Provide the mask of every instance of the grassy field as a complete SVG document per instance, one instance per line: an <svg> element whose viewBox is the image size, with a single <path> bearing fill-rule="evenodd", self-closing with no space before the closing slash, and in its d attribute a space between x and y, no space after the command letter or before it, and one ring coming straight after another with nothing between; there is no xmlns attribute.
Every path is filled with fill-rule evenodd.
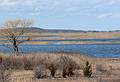
<svg viewBox="0 0 120 82"><path fill-rule="evenodd" d="M12 65L13 65L10 73L10 77L9 78L11 82L120 82L120 59L118 58L94 58L86 56L81 55L76 53L31 53L33 54L29 54L18 56L12 56L14 55L9 56L1 55L3 58L4 62L7 61L11 61L13 62ZM26 70L23 68L26 62L27 61L28 64L27 65L32 61L35 60L35 62L42 61L40 62L45 62L49 63L46 65L49 65L52 61L52 64L55 64L60 57L62 57L63 56L69 57L73 60L80 66L79 69L74 70L74 75L72 77L68 77L64 78L60 75L60 70L57 70L56 74L54 78L50 76L49 75L49 70L48 73L48 77L40 79L38 79L34 78L34 70ZM90 78L84 77L83 72L82 73L86 61L89 61L92 66L92 77ZM27 58L27 60L26 60L25 59ZM10 62L8 63L11 64ZM40 64L39 62L38 64Z"/></svg>

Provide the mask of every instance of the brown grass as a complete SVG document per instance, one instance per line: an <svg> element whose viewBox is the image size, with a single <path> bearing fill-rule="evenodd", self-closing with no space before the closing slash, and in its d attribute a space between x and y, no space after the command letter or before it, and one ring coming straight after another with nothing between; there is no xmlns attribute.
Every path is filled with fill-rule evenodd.
<svg viewBox="0 0 120 82"><path fill-rule="evenodd" d="M31 36L31 40L58 40L73 39L82 39L93 38L100 39L115 38L120 38L120 32L89 32L83 33L85 32L73 33L64 33L58 32L60 33L40 33L42 34L36 33L26 33L25 35ZM105 44L114 43L120 43L119 41L117 42L95 42L83 41L77 42L79 41L75 42L76 41L70 42L72 41L69 41L65 42L61 42L61 44L96 44L107 43ZM51 44L48 42L43 42L45 41L41 42L37 41L30 42L32 41L28 42L25 43L29 44ZM5 42L0 42L2 44Z"/></svg>
<svg viewBox="0 0 120 82"><path fill-rule="evenodd" d="M119 38L120 37L120 32L86 32L86 33L80 32L80 33L61 33L59 32L59 33L41 33L42 36L51 36L51 37L40 37L39 34L36 34L36 35L33 34L33 36L38 36L35 39L37 39L37 38L48 39L49 38L49 39L52 39L51 37L53 36L58 36L57 38L53 38L53 39L58 39L58 40L61 40L61 39L68 39L69 37L70 39L77 39L77 38ZM104 35L104 36L103 35ZM58 38L59 37L59 38Z"/></svg>
<svg viewBox="0 0 120 82"><path fill-rule="evenodd" d="M34 74L32 70L17 69L11 70L11 74L10 79L14 80L16 82L118 82L120 81L119 76L120 78L120 58L94 58L86 56L81 55L76 53L31 53L33 54L29 54L18 56L12 56L13 57L16 59L18 58L21 59L25 57L29 59L35 59L36 62L45 58L48 58L47 62L48 61L50 62L55 60L61 57L62 56L67 56L73 59L76 63L80 65L82 67L78 70L75 71L76 75L72 77L63 78L59 77L52 78L50 77L43 79L34 79ZM83 77L82 73L82 69L85 64L86 61L89 61L92 65L93 73L92 78L87 78ZM6 56L6 54L5 56L3 53L2 58L7 58L5 57L11 58L11 56ZM59 74L59 71L58 72Z"/></svg>

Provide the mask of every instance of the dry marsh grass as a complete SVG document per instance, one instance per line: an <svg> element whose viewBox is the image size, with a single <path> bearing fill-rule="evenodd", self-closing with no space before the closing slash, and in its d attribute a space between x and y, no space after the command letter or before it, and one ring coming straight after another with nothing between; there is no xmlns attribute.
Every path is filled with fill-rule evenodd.
<svg viewBox="0 0 120 82"><path fill-rule="evenodd" d="M82 55L81 55L77 53L67 53L60 52L56 53L35 53L18 56L12 55L6 55L2 54L0 55L4 61L7 60L7 64L6 62L5 64L7 67L13 69L11 70L10 81L13 82L120 82L120 78L119 80L120 74L120 59L118 58L95 58ZM34 76L34 70L33 72L34 67L43 63L47 65L51 65L51 63L56 63L56 59L57 60L63 56L71 58L74 61L80 66L79 69L75 70L74 73L77 74L72 77L67 77L65 78L59 77L61 71L59 70L57 70L56 75L57 76L53 78L51 77L50 76L44 79L35 79ZM82 73L82 70L84 66L86 61L89 61L92 66L93 73L91 78L85 78Z"/></svg>
<svg viewBox="0 0 120 82"><path fill-rule="evenodd" d="M68 57L70 58L77 63L78 66L79 64L80 68L83 68L83 64L84 65L86 61L88 61L92 63L92 59L93 59L92 57L84 56L77 53L65 53L59 52L57 53L35 53L22 55L18 56L14 55L7 55L1 54L2 59L3 63L7 69L11 68L12 69L32 69L36 66L34 65L38 65L42 63L46 63L45 62L49 64L50 63L54 63L58 60L60 59L58 58L64 57Z"/></svg>
<svg viewBox="0 0 120 82"><path fill-rule="evenodd" d="M75 39L75 38L119 38L120 37L120 32L86 32L84 33L84 32L79 32L79 33L61 33L60 31L59 33L41 33L42 36L57 36L57 37L61 37L56 39L61 39L62 38L62 39L71 38L71 39ZM45 38L47 39L47 38L49 38L49 37L42 37L44 40ZM40 34L36 34L36 36ZM40 37L36 37L36 39ZM98 36L100 36L98 37ZM104 35L104 36L103 36ZM51 37L50 38L51 38Z"/></svg>
<svg viewBox="0 0 120 82"><path fill-rule="evenodd" d="M120 36L120 32L84 32L70 33L64 33L60 32L56 33L51 33L47 32L49 33L28 33L24 34L27 36L31 36L31 40L34 39L35 40L39 39L44 40L57 40L72 39L87 38L119 38Z"/></svg>
<svg viewBox="0 0 120 82"><path fill-rule="evenodd" d="M120 36L120 32L86 32L72 33L65 33L59 32L57 33L40 33L42 34L36 33L28 33L24 35L29 36L31 36L31 40L58 40L73 39L80 39L95 38L100 39L115 38L119 38ZM101 44L106 43L104 44L115 43L120 43L119 41L117 42L96 42L82 41L78 42L72 41L74 42L68 41L66 42L61 42L61 44ZM51 42L47 41L39 42L41 41L28 41L30 42L26 42L26 44L45 44L43 45L47 44L51 44ZM0 42L2 44L5 42ZM2 39L3 41L3 38Z"/></svg>

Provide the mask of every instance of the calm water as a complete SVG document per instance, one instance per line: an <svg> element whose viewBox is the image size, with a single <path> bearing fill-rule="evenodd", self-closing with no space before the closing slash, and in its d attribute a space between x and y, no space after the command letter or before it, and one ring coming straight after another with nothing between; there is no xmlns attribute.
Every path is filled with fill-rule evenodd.
<svg viewBox="0 0 120 82"><path fill-rule="evenodd" d="M22 51L26 53L31 52L58 52L56 51L60 52L58 51L73 52L79 52L79 53L93 56L98 57L105 57L103 58L108 57L112 58L119 57L120 59L120 44L78 44L80 45L76 44L70 44L66 45L60 44L51 44L47 45L22 45L18 47L22 50L20 51ZM3 52L10 52L11 50L9 48L3 47L1 44L0 49L0 51Z"/></svg>
<svg viewBox="0 0 120 82"><path fill-rule="evenodd" d="M32 40L30 41L35 41L42 42L40 41L44 42L42 41L47 42L56 42L69 41L84 41L97 42L116 42L120 41L120 38L116 38L108 39L96 39L91 38L87 39L67 39L61 40L63 39L59 40L39 40L41 39L36 40ZM0 40L0 42L9 42L5 40L4 40ZM24 37L25 37L25 36L24 35ZM0 36L0 38L1 38L1 37ZM53 38L53 37L52 36L52 38ZM57 38L57 37L56 36L56 38Z"/></svg>

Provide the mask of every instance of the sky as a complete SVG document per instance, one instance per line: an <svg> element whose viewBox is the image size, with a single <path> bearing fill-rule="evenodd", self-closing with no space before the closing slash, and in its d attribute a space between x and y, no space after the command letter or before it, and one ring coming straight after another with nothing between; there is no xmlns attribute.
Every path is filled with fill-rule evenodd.
<svg viewBox="0 0 120 82"><path fill-rule="evenodd" d="M33 19L34 21L34 25L32 26L39 27L46 29L66 29L85 30L120 30L120 0L0 0L0 22L2 22L9 19L20 19L18 18L27 19Z"/></svg>

